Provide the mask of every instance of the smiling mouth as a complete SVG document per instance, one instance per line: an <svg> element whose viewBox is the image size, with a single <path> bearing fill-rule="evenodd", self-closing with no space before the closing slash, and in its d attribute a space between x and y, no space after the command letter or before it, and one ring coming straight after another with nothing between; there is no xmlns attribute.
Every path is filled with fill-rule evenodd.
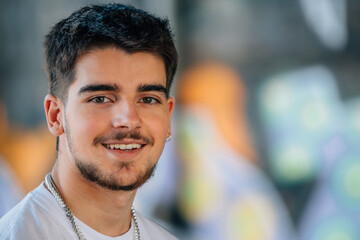
<svg viewBox="0 0 360 240"><path fill-rule="evenodd" d="M144 145L139 144L135 143L131 144L103 144L107 149L114 150L115 150L132 151L140 148L144 146Z"/></svg>

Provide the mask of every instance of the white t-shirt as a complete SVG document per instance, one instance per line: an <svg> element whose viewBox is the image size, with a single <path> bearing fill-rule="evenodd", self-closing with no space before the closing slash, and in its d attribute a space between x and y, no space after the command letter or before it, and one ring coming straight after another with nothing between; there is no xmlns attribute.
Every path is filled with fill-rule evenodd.
<svg viewBox="0 0 360 240"><path fill-rule="evenodd" d="M3 217L0 220L0 240L19 240L26 239L47 240L79 239L74 231L71 223L66 217L65 212L59 205L55 199L42 183L41 185L27 195L22 201ZM138 224L140 232L140 236L142 240L176 240L177 238L172 235L155 223L137 213ZM133 240L133 222L127 233L117 237L112 237L106 236L94 230L75 217L75 222L88 240Z"/></svg>
<svg viewBox="0 0 360 240"><path fill-rule="evenodd" d="M23 194L22 194L18 184L17 180L13 174L10 167L0 156L0 218L4 215L19 202L23 198Z"/></svg>

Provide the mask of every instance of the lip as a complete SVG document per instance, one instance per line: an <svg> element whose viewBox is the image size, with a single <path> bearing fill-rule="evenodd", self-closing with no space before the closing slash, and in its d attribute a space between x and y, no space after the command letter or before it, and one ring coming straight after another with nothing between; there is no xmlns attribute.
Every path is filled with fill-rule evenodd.
<svg viewBox="0 0 360 240"><path fill-rule="evenodd" d="M135 144L146 145L146 143L145 142L141 140L129 139L124 139L120 141L113 140L115 141L113 141L103 142L102 145L117 144Z"/></svg>
<svg viewBox="0 0 360 240"><path fill-rule="evenodd" d="M137 143L141 145L141 147L137 149L134 149L130 151L118 149L110 149L106 147L106 144L111 144L109 143L103 143L102 145L111 158L115 158L116 160L129 161L133 161L139 155L140 155L146 145L146 144L132 141L130 142L124 141L120 141L122 142L110 143L113 144L126 144Z"/></svg>

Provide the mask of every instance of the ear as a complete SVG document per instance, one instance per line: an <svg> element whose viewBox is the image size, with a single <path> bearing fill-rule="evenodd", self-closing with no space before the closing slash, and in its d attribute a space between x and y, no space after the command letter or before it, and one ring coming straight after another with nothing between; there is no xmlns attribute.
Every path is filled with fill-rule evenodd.
<svg viewBox="0 0 360 240"><path fill-rule="evenodd" d="M48 127L51 133L55 136L59 136L63 134L64 130L62 120L62 115L64 110L63 107L61 100L53 95L49 94L45 97L44 104L45 111Z"/></svg>
<svg viewBox="0 0 360 240"><path fill-rule="evenodd" d="M169 127L168 131L169 135L168 137L170 137L171 133L171 124L172 114L174 110L175 104L175 98L170 96L167 101L169 113Z"/></svg>

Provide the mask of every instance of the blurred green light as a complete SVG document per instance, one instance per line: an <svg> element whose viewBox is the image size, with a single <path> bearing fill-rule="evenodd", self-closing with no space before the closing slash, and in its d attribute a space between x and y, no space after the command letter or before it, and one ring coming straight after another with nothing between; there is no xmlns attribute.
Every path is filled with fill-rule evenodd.
<svg viewBox="0 0 360 240"><path fill-rule="evenodd" d="M303 123L307 128L315 130L319 130L325 127L326 126L329 119L329 115L328 110L324 103L323 102L315 101L317 102L312 102L305 105L301 114L301 116Z"/></svg>
<svg viewBox="0 0 360 240"><path fill-rule="evenodd" d="M315 166L314 161L307 149L300 146L284 146L284 148L276 154L275 161L274 169L276 176L281 182L288 183L295 183L300 182L307 181L313 177L315 172Z"/></svg>
<svg viewBox="0 0 360 240"><path fill-rule="evenodd" d="M315 226L314 231L309 239L310 240L358 240L360 236L359 235L359 231L356 222L349 218L339 215L338 216L334 216L324 219L319 225Z"/></svg>
<svg viewBox="0 0 360 240"><path fill-rule="evenodd" d="M263 93L263 104L268 112L272 114L280 114L286 112L291 109L291 106L294 100L293 91L293 90L290 85L286 83L280 79L272 81L271 81L269 85L268 84Z"/></svg>
<svg viewBox="0 0 360 240"><path fill-rule="evenodd" d="M359 186L360 180L360 155L354 153L350 154L345 155L334 168L332 180L332 184L334 192L334 196L340 206L347 208L351 210L360 210L360 190Z"/></svg>
<svg viewBox="0 0 360 240"><path fill-rule="evenodd" d="M360 182L360 163L357 165L353 166L346 171L345 174L344 182L345 188L349 195L355 199L358 199L360 202L360 190L359 186Z"/></svg>

